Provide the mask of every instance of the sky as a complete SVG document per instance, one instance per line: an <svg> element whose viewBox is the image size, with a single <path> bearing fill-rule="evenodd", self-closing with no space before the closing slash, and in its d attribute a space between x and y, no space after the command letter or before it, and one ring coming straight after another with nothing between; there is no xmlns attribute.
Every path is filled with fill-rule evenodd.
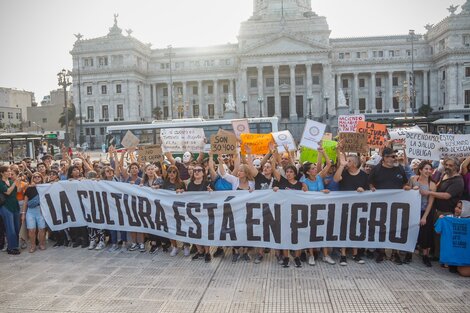
<svg viewBox="0 0 470 313"><path fill-rule="evenodd" d="M206 46L236 42L240 24L252 15L253 7L253 0L81 0L77 1L51 0L0 0L0 87L15 88L34 92L36 101L40 102L50 91L58 88L56 75L62 68L71 69L72 63L70 52L76 39L73 34L81 33L85 39L100 37L107 34L114 21L113 14L119 14L118 24L121 29L133 29L132 36L145 43L152 43L152 48L162 48L171 45L176 47ZM467 0L312 0L312 10L320 16L325 16L332 32L330 38L359 37L408 34L409 29L414 29L417 34L425 33L424 25L428 23L436 24L450 14L447 9L451 4L462 5Z"/></svg>

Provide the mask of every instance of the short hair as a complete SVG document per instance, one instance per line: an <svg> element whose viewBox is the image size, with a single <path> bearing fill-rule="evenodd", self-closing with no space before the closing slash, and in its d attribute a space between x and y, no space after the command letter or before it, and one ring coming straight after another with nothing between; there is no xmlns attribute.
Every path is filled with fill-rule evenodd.
<svg viewBox="0 0 470 313"><path fill-rule="evenodd" d="M383 157L387 155L390 155L397 152L398 151L391 148L387 147L383 149L382 156Z"/></svg>

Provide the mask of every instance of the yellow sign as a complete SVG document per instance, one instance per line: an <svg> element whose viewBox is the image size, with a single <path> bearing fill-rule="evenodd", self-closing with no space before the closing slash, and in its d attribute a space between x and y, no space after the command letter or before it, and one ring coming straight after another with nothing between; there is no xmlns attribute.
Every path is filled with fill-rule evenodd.
<svg viewBox="0 0 470 313"><path fill-rule="evenodd" d="M240 134L241 140L241 153L246 154L245 148L245 144L251 148L251 154L265 154L269 153L269 143L273 142L273 138L271 134L257 134L243 133Z"/></svg>

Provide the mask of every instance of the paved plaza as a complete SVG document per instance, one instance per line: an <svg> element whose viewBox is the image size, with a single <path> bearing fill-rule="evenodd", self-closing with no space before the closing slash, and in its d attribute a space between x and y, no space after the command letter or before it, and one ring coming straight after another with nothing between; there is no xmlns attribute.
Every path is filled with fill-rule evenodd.
<svg viewBox="0 0 470 313"><path fill-rule="evenodd" d="M195 261L181 254L175 257L163 252L153 255L137 252L123 252L91 251L80 248L52 248L49 243L49 249L31 254L24 250L20 256L11 256L2 251L0 255L0 312L166 312L201 312L270 312L424 312L470 312L470 279L462 278L439 267L437 263L430 269L424 267L416 254L412 264L398 266L388 261L378 265L369 259L365 265L355 264L351 259L346 267L319 262L313 267L304 263L302 268L283 268L277 264L273 253L267 254L261 265L242 261L232 264L230 251L223 259L216 258L210 263Z"/></svg>

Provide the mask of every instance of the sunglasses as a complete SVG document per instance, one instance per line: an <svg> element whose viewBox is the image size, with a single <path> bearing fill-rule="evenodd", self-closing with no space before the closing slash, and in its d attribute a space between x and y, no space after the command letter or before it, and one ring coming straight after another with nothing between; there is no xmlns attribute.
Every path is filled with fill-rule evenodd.
<svg viewBox="0 0 470 313"><path fill-rule="evenodd" d="M397 157L397 155L386 155L388 156L384 156L387 157L396 159Z"/></svg>
<svg viewBox="0 0 470 313"><path fill-rule="evenodd" d="M171 174L175 174L178 172L174 170L169 170L168 173Z"/></svg>
<svg viewBox="0 0 470 313"><path fill-rule="evenodd" d="M202 168L198 168L193 170L195 172L203 172L203 169Z"/></svg>
<svg viewBox="0 0 470 313"><path fill-rule="evenodd" d="M222 158L227 159L225 158L229 158L229 156L225 154L224 155L223 153Z"/></svg>

